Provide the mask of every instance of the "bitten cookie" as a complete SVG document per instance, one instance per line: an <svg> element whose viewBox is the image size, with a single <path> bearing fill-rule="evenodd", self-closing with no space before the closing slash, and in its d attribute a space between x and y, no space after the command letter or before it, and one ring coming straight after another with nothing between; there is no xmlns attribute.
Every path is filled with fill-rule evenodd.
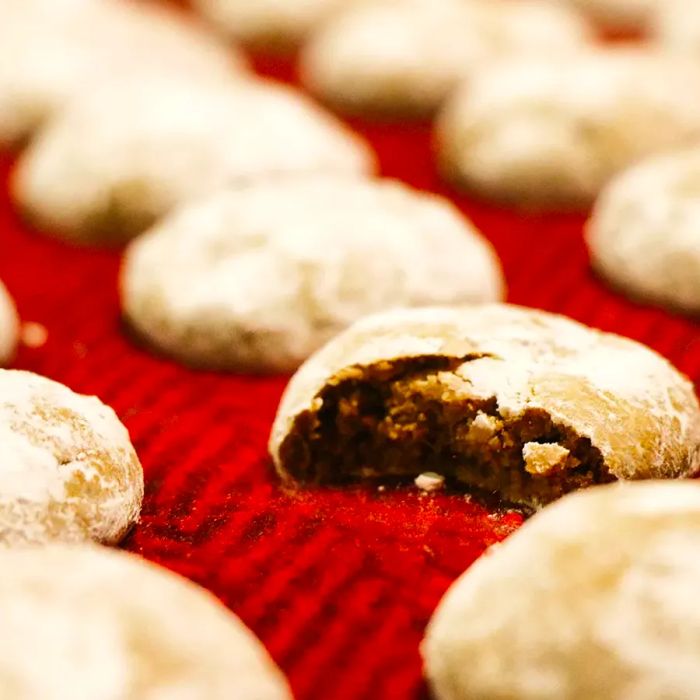
<svg viewBox="0 0 700 700"><path fill-rule="evenodd" d="M132 80L108 85L67 108L32 143L20 160L12 182L14 198L31 221L51 234L80 243L116 243L136 235L177 204L229 184L237 184L263 176L310 171L364 173L374 169L374 159L365 143L330 115L315 106L299 92L265 81L214 85L161 79L157 80Z"/></svg>
<svg viewBox="0 0 700 700"><path fill-rule="evenodd" d="M0 696L17 700L169 700L292 700L287 682L259 642L234 614L225 608L214 596L189 581L132 554L91 546L75 547L54 545L47 547L0 551L0 617L4 623L0 639Z"/></svg>
<svg viewBox="0 0 700 700"><path fill-rule="evenodd" d="M186 363L214 368L256 372L291 371L322 344L364 314L393 307L490 301L502 298L503 284L499 263L491 246L445 199L418 192L395 181L313 176L270 180L236 190L223 192L178 211L130 245L126 253L122 277L122 308L132 327L152 345Z"/></svg>
<svg viewBox="0 0 700 700"><path fill-rule="evenodd" d="M593 266L617 288L628 295L689 313L700 313L700 232L698 225L700 214L700 149L695 149L658 156L645 160L617 177L602 194L587 225L586 237Z"/></svg>
<svg viewBox="0 0 700 700"><path fill-rule="evenodd" d="M336 14L312 36L301 57L301 79L311 91L343 111L379 115L422 116L433 112L462 80L473 77L483 65L505 55L569 53L584 45L590 38L590 29L575 12L538 0L523 0L519 2L504 0L379 0L375 2L359 2Z"/></svg>
<svg viewBox="0 0 700 700"><path fill-rule="evenodd" d="M426 674L436 700L493 700L498 697L523 700L657 700L661 698L692 700L700 696L699 660L700 616L696 602L700 578L700 486L693 481L676 482L650 482L599 487L571 495L537 514L509 539L481 557L451 586L432 617L422 647Z"/></svg>
<svg viewBox="0 0 700 700"><path fill-rule="evenodd" d="M560 3L569 5L587 13L597 22L607 29L624 32L645 30L651 24L655 9L670 0L560 0Z"/></svg>
<svg viewBox="0 0 700 700"><path fill-rule="evenodd" d="M247 45L258 49L278 51L287 51L293 49L334 12L356 0L253 0L193 0L194 7L207 19L224 34L242 42Z"/></svg>
<svg viewBox="0 0 700 700"><path fill-rule="evenodd" d="M663 46L668 49L689 52L697 57L700 53L700 5L694 0L661 0L657 4L653 19L652 28L655 39Z"/></svg>
<svg viewBox="0 0 700 700"><path fill-rule="evenodd" d="M506 501L535 509L567 492L601 482L689 476L700 469L700 409L691 383L658 354L631 340L593 330L564 317L509 305L487 305L458 308L432 308L395 311L365 318L331 341L298 370L283 396L271 434L270 450L280 476L296 482L341 484L362 479L411 479L425 472L436 472L454 485L477 493L498 494Z"/></svg>
<svg viewBox="0 0 700 700"><path fill-rule="evenodd" d="M700 138L700 65L676 56L640 50L600 49L554 60L510 61L483 71L448 102L438 122L437 145L442 173L456 184L497 200L532 208L586 207L614 174L645 155L688 143Z"/></svg>
<svg viewBox="0 0 700 700"><path fill-rule="evenodd" d="M4 285L0 281L0 366L8 363L14 354L17 343L19 332L19 322L15 306L13 301Z"/></svg>
<svg viewBox="0 0 700 700"><path fill-rule="evenodd" d="M74 541L93 540L109 544L118 542L138 519L143 495L143 473L127 432L112 410L96 398L76 394L61 384L28 372L0 369L0 546L46 542L51 540Z"/></svg>
<svg viewBox="0 0 700 700"><path fill-rule="evenodd" d="M114 80L116 75L149 73L188 76L197 81L228 78L243 66L243 62L239 54L191 20L161 5L117 0L5 0L0 21L0 145L14 144L23 140L72 99L89 93L102 84Z"/></svg>

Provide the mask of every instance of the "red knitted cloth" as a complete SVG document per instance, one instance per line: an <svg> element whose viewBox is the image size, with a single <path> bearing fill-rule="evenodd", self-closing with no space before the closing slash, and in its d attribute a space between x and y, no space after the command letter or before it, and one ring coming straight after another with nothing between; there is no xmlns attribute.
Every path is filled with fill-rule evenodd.
<svg viewBox="0 0 700 700"><path fill-rule="evenodd" d="M29 231L12 212L5 186L0 197L0 274L17 301L23 320L43 323L48 329L48 344L38 349L23 348L14 366L48 375L83 393L95 394L114 407L129 429L144 466L147 486L142 521L124 546L193 579L215 593L257 633L289 678L299 700L386 700L424 697L418 646L426 622L445 588L490 544L509 534L522 520L516 513L490 513L458 496L421 496L415 489L282 492L266 459L266 440L285 377L257 378L190 371L133 346L120 327L117 293L118 252L76 249ZM460 197L454 199L495 244L503 262L511 301L567 314L581 321L643 341L670 358L694 379L700 378L700 339L695 322L632 304L607 290L589 271L581 234L583 216L524 217ZM384 175L399 177L416 186L443 192L433 169L428 126L373 126L354 124L378 150ZM266 72L289 77L289 66L258 64ZM12 165L9 155L0 164L4 183Z"/></svg>

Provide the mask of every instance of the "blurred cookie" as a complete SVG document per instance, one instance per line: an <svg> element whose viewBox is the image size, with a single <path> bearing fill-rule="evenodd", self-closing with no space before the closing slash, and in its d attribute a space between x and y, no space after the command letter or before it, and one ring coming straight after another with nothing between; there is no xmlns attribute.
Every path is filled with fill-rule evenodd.
<svg viewBox="0 0 700 700"><path fill-rule="evenodd" d="M499 263L489 243L444 199L412 190L398 182L319 176L271 180L233 191L223 192L178 211L133 243L126 252L122 278L122 306L129 323L152 345L188 364L251 372L290 371L336 333L367 313L399 306L493 301L502 298L503 284Z"/></svg>
<svg viewBox="0 0 700 700"><path fill-rule="evenodd" d="M433 112L460 82L475 75L483 64L505 55L569 53L586 44L590 37L589 27L574 12L541 0L524 0L517 2L501 0L378 0L374 2L360 2L335 15L314 34L303 51L301 59L301 79L311 91L343 111L379 115L422 116Z"/></svg>
<svg viewBox="0 0 700 700"><path fill-rule="evenodd" d="M137 556L123 552L90 546L76 547L54 545L49 547L0 551L0 617L3 621L3 633L0 637L0 696L17 700L94 700L111 698L121 700L233 700L291 700L291 694L283 676L253 634L211 594L187 580Z"/></svg>
<svg viewBox="0 0 700 700"><path fill-rule="evenodd" d="M654 14L652 28L655 40L668 49L687 52L693 54L697 58L700 54L700 5L694 0L663 0L657 3L656 10Z"/></svg>
<svg viewBox="0 0 700 700"><path fill-rule="evenodd" d="M670 0L560 0L560 3L569 5L587 13L594 20L604 27L612 31L635 32L646 29L650 25L655 9Z"/></svg>
<svg viewBox="0 0 700 700"><path fill-rule="evenodd" d="M19 332L19 322L14 303L7 290L4 285L0 281L0 366L9 362L14 354L17 343Z"/></svg>
<svg viewBox="0 0 700 700"><path fill-rule="evenodd" d="M690 313L700 312L700 184L700 149L696 149L658 156L644 161L619 175L601 195L587 227L587 240L593 264L600 273L626 294Z"/></svg>
<svg viewBox="0 0 700 700"><path fill-rule="evenodd" d="M483 71L449 101L439 119L436 136L441 168L445 176L460 186L497 200L531 208L587 207L611 177L641 157L699 139L700 135L700 64L674 56L640 50L602 49L552 60L506 61Z"/></svg>
<svg viewBox="0 0 700 700"><path fill-rule="evenodd" d="M292 89L261 81L215 85L163 79L126 81L112 84L75 102L40 133L20 159L13 181L13 196L28 218L47 232L78 243L116 243L136 235L178 203L229 184L237 184L262 176L311 171L360 173L372 170L375 164L367 145L339 122Z"/></svg>
<svg viewBox="0 0 700 700"><path fill-rule="evenodd" d="M453 485L481 494L499 494L505 501L536 509L568 492L602 482L689 476L700 469L700 409L691 383L660 356L644 346L616 335L601 333L558 315L507 305L484 305L458 308L430 308L394 311L365 318L331 341L301 367L285 390L272 431L269 448L281 477L298 482L341 484L363 479L412 479L424 472L436 472Z"/></svg>
<svg viewBox="0 0 700 700"><path fill-rule="evenodd" d="M73 541L94 540L105 543L117 543L138 518L143 494L143 478L142 469L125 429L112 410L96 398L76 394L63 385L30 372L0 370L0 539L0 545L35 544L52 540Z"/></svg>
<svg viewBox="0 0 700 700"><path fill-rule="evenodd" d="M699 656L700 620L696 600L700 579L700 486L693 481L633 483L599 487L569 496L534 516L517 532L482 556L452 585L434 613L422 646L425 671L436 700L515 698L522 700L623 700L693 699L700 696L700 679L696 671Z"/></svg>
<svg viewBox="0 0 700 700"><path fill-rule="evenodd" d="M14 144L23 140L73 98L82 96L119 75L152 73L191 77L198 81L228 78L243 66L239 55L193 21L162 5L122 0L6 0L0 14L0 145Z"/></svg>
<svg viewBox="0 0 700 700"><path fill-rule="evenodd" d="M193 0L193 4L198 11L225 35L236 39L247 45L257 49L277 51L287 51L298 45L311 32L338 9L350 4L355 0L253 0Z"/></svg>

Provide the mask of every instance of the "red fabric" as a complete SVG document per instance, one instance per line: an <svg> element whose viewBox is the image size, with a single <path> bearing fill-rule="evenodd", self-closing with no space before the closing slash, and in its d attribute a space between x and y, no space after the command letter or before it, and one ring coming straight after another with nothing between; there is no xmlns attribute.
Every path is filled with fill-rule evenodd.
<svg viewBox="0 0 700 700"><path fill-rule="evenodd" d="M415 489L282 492L266 460L266 440L285 377L256 378L189 371L138 348L121 331L117 298L118 252L72 248L28 230L13 213L4 187L0 202L0 275L16 298L23 320L40 322L48 328L48 343L40 349L23 348L14 366L45 374L81 392L97 395L114 407L128 427L144 466L147 486L142 521L124 546L195 580L215 593L258 634L287 675L299 700L402 699L424 697L418 645L431 612L449 583L489 545L510 533L522 521L516 513L490 512L456 495L420 496ZM700 339L695 322L633 304L607 290L589 271L581 234L583 216L522 216L461 197L454 199L494 243L501 257L509 285L509 301L567 314L581 321L647 342L697 380L700 376ZM356 124L378 150L384 175L399 177L418 187L442 192L431 160L429 127ZM258 63L268 74L289 75L289 66ZM6 180L11 164L9 155L2 162L2 178Z"/></svg>

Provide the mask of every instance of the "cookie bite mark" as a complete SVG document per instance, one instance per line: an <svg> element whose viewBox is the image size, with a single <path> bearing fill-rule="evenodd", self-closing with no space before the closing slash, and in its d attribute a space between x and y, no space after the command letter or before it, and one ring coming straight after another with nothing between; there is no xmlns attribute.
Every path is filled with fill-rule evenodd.
<svg viewBox="0 0 700 700"><path fill-rule="evenodd" d="M449 487L483 496L497 495L505 501L529 509L539 507L573 490L615 480L607 469L602 456L589 439L553 419L546 410L530 407L518 415L501 415L496 398L480 398L463 391L467 381L456 371L464 364L493 356L476 353L458 357L431 355L397 358L366 365L352 365L335 374L316 395L309 409L297 415L279 450L282 471L300 483L339 485L365 480L408 482L429 471L444 476Z"/></svg>

